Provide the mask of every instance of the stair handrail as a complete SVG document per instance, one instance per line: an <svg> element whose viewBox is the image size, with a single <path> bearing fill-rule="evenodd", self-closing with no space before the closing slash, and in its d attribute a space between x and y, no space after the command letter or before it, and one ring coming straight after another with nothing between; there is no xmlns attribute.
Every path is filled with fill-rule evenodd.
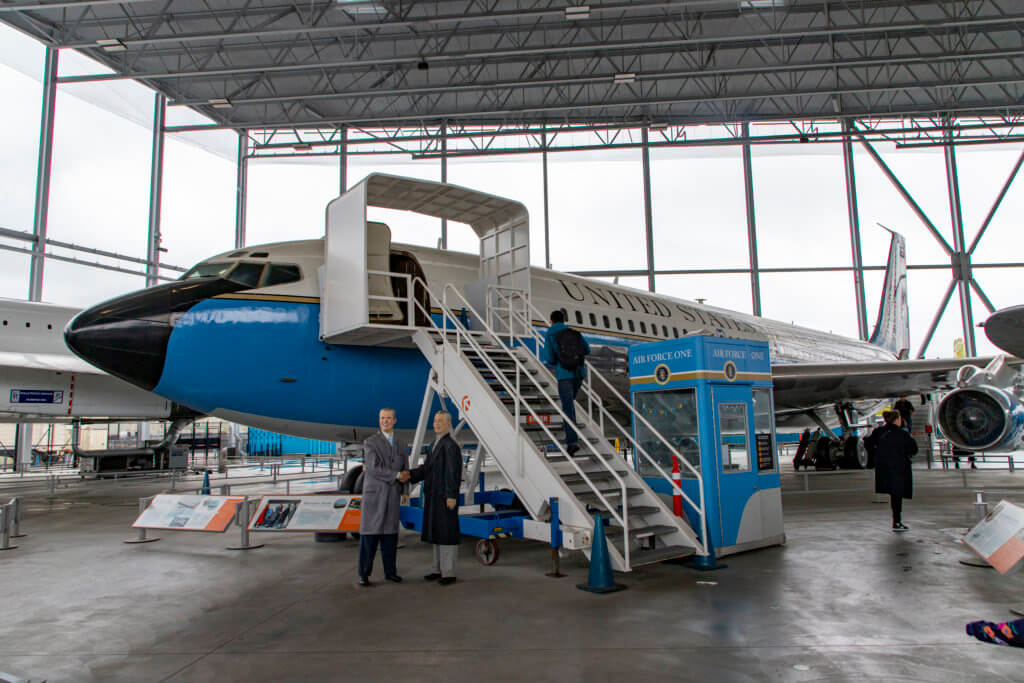
<svg viewBox="0 0 1024 683"><path fill-rule="evenodd" d="M562 445L532 407L521 397L521 393L509 383L497 366L465 327L448 305L447 298L449 290L481 324L486 332L513 362L516 368L517 384L520 376L524 374L563 420L568 421L568 417L561 408L546 392L529 370L509 347L503 343L495 332L461 293L451 283L447 283L442 291L442 297L438 298L422 278L416 277L407 292L414 306L425 313L432 328L441 332L441 343L447 347L452 346L447 334L447 322L450 317L456 337L455 352L462 355L461 342L464 338L468 346L474 350L506 391L515 397L517 410L515 425L517 434L521 432L522 426L518 419L518 410L521 403L534 418L537 423L580 476L584 482L607 508L609 514L621 524L624 530L623 539L623 554L625 563L629 567L628 504L628 488L624 481L592 444L584 440L585 444L618 483L622 494L622 514L617 514L616 509ZM442 327L434 322L431 311L427 310L414 296L415 286L420 286L426 294L438 304L442 314ZM413 329L417 328L413 325L409 325Z"/></svg>
<svg viewBox="0 0 1024 683"><path fill-rule="evenodd" d="M698 485L699 506L688 496L679 483L675 482L637 441L614 417L601 402L600 397L595 395L598 410L607 417L634 447L635 451L643 456L648 464L652 465L657 471L681 496L699 516L701 523L701 542L704 547L700 548L700 554L707 554L706 547L707 536L704 485L700 472L657 430L620 393L593 365L590 361L585 360L585 365L589 370L588 377L595 376L604 383L608 390L665 445L673 456L684 466L692 472ZM540 347L545 339L531 323L528 328L539 342L535 355L540 360ZM543 320L543 315L531 301L527 301L529 308ZM588 396L593 390L592 385L587 387ZM493 288L500 294L500 287Z"/></svg>

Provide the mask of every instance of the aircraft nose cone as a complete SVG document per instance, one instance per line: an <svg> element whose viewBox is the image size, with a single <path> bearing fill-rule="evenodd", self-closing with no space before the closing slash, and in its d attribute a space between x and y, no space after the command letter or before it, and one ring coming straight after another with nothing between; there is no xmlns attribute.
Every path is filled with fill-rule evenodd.
<svg viewBox="0 0 1024 683"><path fill-rule="evenodd" d="M169 313L150 290L143 290L99 305L82 312L69 323L64 333L66 344L74 353L93 365L115 376L147 390L152 390L160 381L172 328Z"/></svg>
<svg viewBox="0 0 1024 683"><path fill-rule="evenodd" d="M153 390L161 380L171 333L179 317L197 304L209 298L248 288L245 284L221 278L195 278L152 287L113 299L84 311L70 321L64 333L67 345L75 354L104 371L147 390Z"/></svg>

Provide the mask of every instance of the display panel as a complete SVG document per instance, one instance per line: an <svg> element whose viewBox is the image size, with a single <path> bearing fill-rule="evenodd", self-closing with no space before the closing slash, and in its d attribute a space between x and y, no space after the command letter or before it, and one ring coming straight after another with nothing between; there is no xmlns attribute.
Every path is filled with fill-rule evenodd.
<svg viewBox="0 0 1024 683"><path fill-rule="evenodd" d="M766 387L753 387L754 426L758 471L762 473L774 471L777 467L775 455L773 426L772 422L773 408L771 390Z"/></svg>

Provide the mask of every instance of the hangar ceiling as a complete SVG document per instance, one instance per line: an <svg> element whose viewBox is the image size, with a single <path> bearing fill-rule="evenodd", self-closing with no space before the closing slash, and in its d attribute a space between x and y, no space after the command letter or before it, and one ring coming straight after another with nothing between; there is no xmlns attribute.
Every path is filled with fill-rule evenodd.
<svg viewBox="0 0 1024 683"><path fill-rule="evenodd" d="M808 119L979 116L1018 117L1024 107L1024 5L1013 0L898 1L696 0L677 2L592 2L570 6L564 0L428 2L316 0L290 3L273 0L100 0L0 3L0 19L54 47L81 49L115 73L61 77L63 83L134 78L168 96L169 104L193 107L222 127L247 129L409 126L652 125Z"/></svg>

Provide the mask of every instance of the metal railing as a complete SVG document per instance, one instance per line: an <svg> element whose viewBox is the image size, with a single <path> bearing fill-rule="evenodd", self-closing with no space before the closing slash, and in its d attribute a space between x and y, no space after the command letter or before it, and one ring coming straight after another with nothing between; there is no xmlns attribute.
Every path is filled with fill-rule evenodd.
<svg viewBox="0 0 1024 683"><path fill-rule="evenodd" d="M659 473L696 513L700 520L700 539L704 547L700 548L700 554L706 554L706 544L707 534L704 485L700 472L657 430L621 394L589 361L585 361L586 378L581 388L587 397L588 417L593 420L592 410L596 407L600 417L598 421L601 434L605 434L605 417L626 440L633 445L634 453L638 454ZM611 395L617 399L639 423L643 424L668 450L671 455L692 473L698 486L699 504L693 501L681 487L634 438L631 431L623 427L607 408L593 387L594 376L600 381ZM542 352L544 337L533 325L528 314L524 322L529 322L528 328L536 341L534 353L538 360L543 364ZM543 319L543 315L526 297L522 297L527 305L527 311L537 315L539 319ZM492 285L488 293L505 299L504 288ZM510 304L506 307L516 315L514 307Z"/></svg>
<svg viewBox="0 0 1024 683"><path fill-rule="evenodd" d="M462 356L464 347L474 351L504 391L514 399L513 416L517 437L517 448L521 449L525 435L522 422L523 410L530 415L575 471L606 508L610 516L624 528L622 554L626 565L630 567L630 553L628 528L628 488L625 482L594 445L586 440L582 441L618 484L621 493L622 509L621 514L569 453L539 415L522 396L524 377L540 395L544 397L553 411L568 423L569 419L555 400L551 398L535 376L509 345L504 344L499 335L488 322L450 282L444 286L441 297L437 297L424 280L413 277L412 284L407 290L409 305L423 311L432 329L440 333L441 344ZM489 337L512 363L515 370L514 381L510 381L474 336ZM472 319L479 320L482 328L477 336L466 327L449 304L449 297L457 301L462 309L472 315ZM416 298L417 286L440 308L441 326L435 322L431 313ZM520 477L524 468L524 454L519 450ZM545 459L541 457L553 478L560 479ZM444 387L445 360L442 353L441 383ZM411 329L424 329L414 326L414 319L410 314L407 327ZM454 335L455 342L450 341L450 334Z"/></svg>

